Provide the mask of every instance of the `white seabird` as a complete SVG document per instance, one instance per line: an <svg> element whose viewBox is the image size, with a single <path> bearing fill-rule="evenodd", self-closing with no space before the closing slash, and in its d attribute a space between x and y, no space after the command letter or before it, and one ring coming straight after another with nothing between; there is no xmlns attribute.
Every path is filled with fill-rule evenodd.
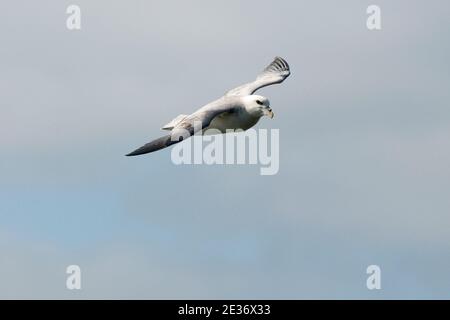
<svg viewBox="0 0 450 320"><path fill-rule="evenodd" d="M239 129L246 130L254 126L262 116L266 115L273 119L274 114L270 106L269 100L265 97L253 94L256 90L269 85L281 83L290 75L290 71L288 63L280 57L276 57L257 77L254 81L245 84L226 92L224 96L206 105L189 115L180 115L164 126L162 130L169 130L170 134L162 137L150 142L130 153L126 156L134 156L149 153L162 149L179 142L193 135L200 130L215 129L223 133L228 129Z"/></svg>

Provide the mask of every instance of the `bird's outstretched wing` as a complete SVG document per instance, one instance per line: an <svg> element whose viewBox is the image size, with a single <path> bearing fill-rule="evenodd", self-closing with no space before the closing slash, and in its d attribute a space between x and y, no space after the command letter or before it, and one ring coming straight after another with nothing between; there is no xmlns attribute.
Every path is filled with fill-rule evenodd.
<svg viewBox="0 0 450 320"><path fill-rule="evenodd" d="M217 116L225 112L231 112L238 106L232 101L235 99L220 99L201 108L194 113L186 117L173 128L170 134L159 138L150 142L128 154L125 156L132 156L141 155L163 149L186 139L198 132L208 127L212 120Z"/></svg>
<svg viewBox="0 0 450 320"><path fill-rule="evenodd" d="M251 95L257 90L261 88L269 85L276 84L283 82L290 74L290 69L288 64L282 57L276 57L257 77L255 81L247 83L238 87L228 91L224 96L238 96Z"/></svg>

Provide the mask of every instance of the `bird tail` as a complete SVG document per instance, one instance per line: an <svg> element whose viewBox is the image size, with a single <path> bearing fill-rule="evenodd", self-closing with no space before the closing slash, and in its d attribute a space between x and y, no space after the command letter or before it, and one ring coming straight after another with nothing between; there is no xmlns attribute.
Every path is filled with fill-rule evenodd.
<svg viewBox="0 0 450 320"><path fill-rule="evenodd" d="M180 141L172 141L171 136L172 135L166 135L148 143L141 147L126 155L127 156L135 156L149 153L163 149Z"/></svg>

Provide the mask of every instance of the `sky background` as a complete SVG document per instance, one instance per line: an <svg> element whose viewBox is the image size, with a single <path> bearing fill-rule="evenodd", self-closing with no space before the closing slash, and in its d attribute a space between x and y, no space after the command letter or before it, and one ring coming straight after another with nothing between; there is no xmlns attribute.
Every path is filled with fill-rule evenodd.
<svg viewBox="0 0 450 320"><path fill-rule="evenodd" d="M450 298L450 46L449 1L244 1L87 1L17 1L2 1L0 11L0 298L55 298L260 299ZM237 85L253 79L278 54L290 63L292 74L282 85L265 88L257 92L269 97L276 117L262 119L256 127L280 129L280 171L275 176L259 176L259 165L175 166L170 159L170 149L132 159L123 155L161 134L159 128L180 113L189 113ZM81 6L82 30L70 32L66 27L66 9L71 3ZM82 271L82 291L66 290L67 265L78 264ZM368 31L366 8L372 3L381 6L382 31ZM366 268L373 263L381 267L382 290L366 289Z"/></svg>

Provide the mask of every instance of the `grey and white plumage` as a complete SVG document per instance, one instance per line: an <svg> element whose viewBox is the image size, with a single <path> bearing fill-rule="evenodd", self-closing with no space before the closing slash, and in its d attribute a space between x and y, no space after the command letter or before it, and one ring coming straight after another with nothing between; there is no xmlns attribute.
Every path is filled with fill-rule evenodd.
<svg viewBox="0 0 450 320"><path fill-rule="evenodd" d="M283 82L290 74L290 69L288 63L280 57L276 57L257 77L254 81L242 85L226 92L224 96L202 107L190 115L179 115L161 129L165 130L169 130L170 134L159 138L150 142L130 153L126 156L134 156L153 152L167 147L188 138L201 130L216 129L223 133L228 129L239 129L246 130L255 125L262 116L266 115L273 118L273 113L268 99L262 96L254 95L255 91L266 86Z"/></svg>

